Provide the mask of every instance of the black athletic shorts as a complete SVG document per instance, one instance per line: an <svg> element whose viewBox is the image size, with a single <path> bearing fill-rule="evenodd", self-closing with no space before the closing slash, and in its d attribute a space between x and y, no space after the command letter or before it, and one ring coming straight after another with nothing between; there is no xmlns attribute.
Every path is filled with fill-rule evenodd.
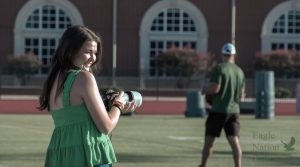
<svg viewBox="0 0 300 167"><path fill-rule="evenodd" d="M240 126L239 119L239 115L238 113L234 113L230 114L225 113L209 112L208 117L205 124L206 128L205 132L205 136L218 137L220 137L222 129L224 128L227 137L228 136L239 136Z"/></svg>

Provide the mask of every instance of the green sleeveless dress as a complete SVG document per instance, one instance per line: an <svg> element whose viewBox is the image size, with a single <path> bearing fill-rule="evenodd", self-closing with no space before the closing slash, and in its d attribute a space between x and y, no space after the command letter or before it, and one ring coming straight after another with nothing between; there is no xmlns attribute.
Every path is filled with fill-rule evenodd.
<svg viewBox="0 0 300 167"><path fill-rule="evenodd" d="M70 92L73 82L80 71L76 70L70 72L64 84L63 93L63 108L56 110L51 110L50 112L54 121L55 127L47 150L45 163L45 167L92 167L96 165L103 164L110 164L116 162L116 158L114 150L110 139L108 135L102 134L97 128L93 121L85 104L77 105L70 105Z"/></svg>

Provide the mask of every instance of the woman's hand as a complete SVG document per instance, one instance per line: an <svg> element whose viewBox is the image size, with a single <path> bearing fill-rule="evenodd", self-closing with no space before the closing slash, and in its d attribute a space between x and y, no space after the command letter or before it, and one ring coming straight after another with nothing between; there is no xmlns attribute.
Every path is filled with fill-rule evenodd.
<svg viewBox="0 0 300 167"><path fill-rule="evenodd" d="M130 113L134 112L137 106L135 102L136 101L130 101L132 102L127 102L125 105L123 111L122 109L122 113Z"/></svg>
<svg viewBox="0 0 300 167"><path fill-rule="evenodd" d="M119 108L119 109L122 113L122 109L123 111L126 103L126 102L124 98L122 97L124 94L124 92L122 91L115 97L114 98L114 102L113 100L112 106L114 106L118 108Z"/></svg>
<svg viewBox="0 0 300 167"><path fill-rule="evenodd" d="M119 95L114 98L113 105L111 106L114 106L120 109L121 113L130 113L134 112L137 106L135 102L135 101L128 102L127 103L123 97L124 93L122 90Z"/></svg>

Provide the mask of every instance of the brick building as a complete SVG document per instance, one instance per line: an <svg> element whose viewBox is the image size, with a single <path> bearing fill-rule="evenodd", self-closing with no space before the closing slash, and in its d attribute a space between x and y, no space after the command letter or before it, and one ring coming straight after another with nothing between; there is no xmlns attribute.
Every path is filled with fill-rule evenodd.
<svg viewBox="0 0 300 167"><path fill-rule="evenodd" d="M187 45L203 53L213 53L218 55L223 44L232 41L236 44L238 55L237 62L247 73L253 71L253 59L255 54L260 51L265 52L277 49L295 49L300 51L300 0L261 0L257 1L243 0L125 0L17 0L11 1L3 0L0 4L0 44L0 66L5 67L7 56L18 56L32 50L38 57L43 65L36 76L44 77L48 71L51 58L60 36L67 26L78 24L87 26L99 34L103 40L104 54L102 76L110 77L112 73L113 52L113 45L115 41L117 62L116 74L119 76L149 79L156 77L153 59L155 55L171 46L183 47Z"/></svg>

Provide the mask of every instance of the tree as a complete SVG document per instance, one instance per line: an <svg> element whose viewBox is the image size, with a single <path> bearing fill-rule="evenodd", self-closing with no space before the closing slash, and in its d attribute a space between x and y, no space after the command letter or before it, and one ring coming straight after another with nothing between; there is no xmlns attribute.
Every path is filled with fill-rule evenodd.
<svg viewBox="0 0 300 167"><path fill-rule="evenodd" d="M208 54L199 53L195 50L190 48L182 48L172 47L166 51L161 53L157 56L157 69L159 74L165 76L172 76L177 78L177 86L180 87L184 87L188 85L193 77L198 76L205 74L210 71L215 64L216 63L214 55Z"/></svg>
<svg viewBox="0 0 300 167"><path fill-rule="evenodd" d="M9 71L10 71L15 74L20 81L21 83L21 85L26 85L28 80L32 74L38 73L37 72L39 68L40 68L41 64L38 59L33 53L30 52L23 55L11 57L8 58Z"/></svg>
<svg viewBox="0 0 300 167"><path fill-rule="evenodd" d="M274 71L275 76L278 77L289 77L293 78L300 77L300 71L299 73L300 65L300 53L299 51L283 50L277 50L265 53L261 53L261 52L256 54L254 63L256 70L270 70Z"/></svg>

